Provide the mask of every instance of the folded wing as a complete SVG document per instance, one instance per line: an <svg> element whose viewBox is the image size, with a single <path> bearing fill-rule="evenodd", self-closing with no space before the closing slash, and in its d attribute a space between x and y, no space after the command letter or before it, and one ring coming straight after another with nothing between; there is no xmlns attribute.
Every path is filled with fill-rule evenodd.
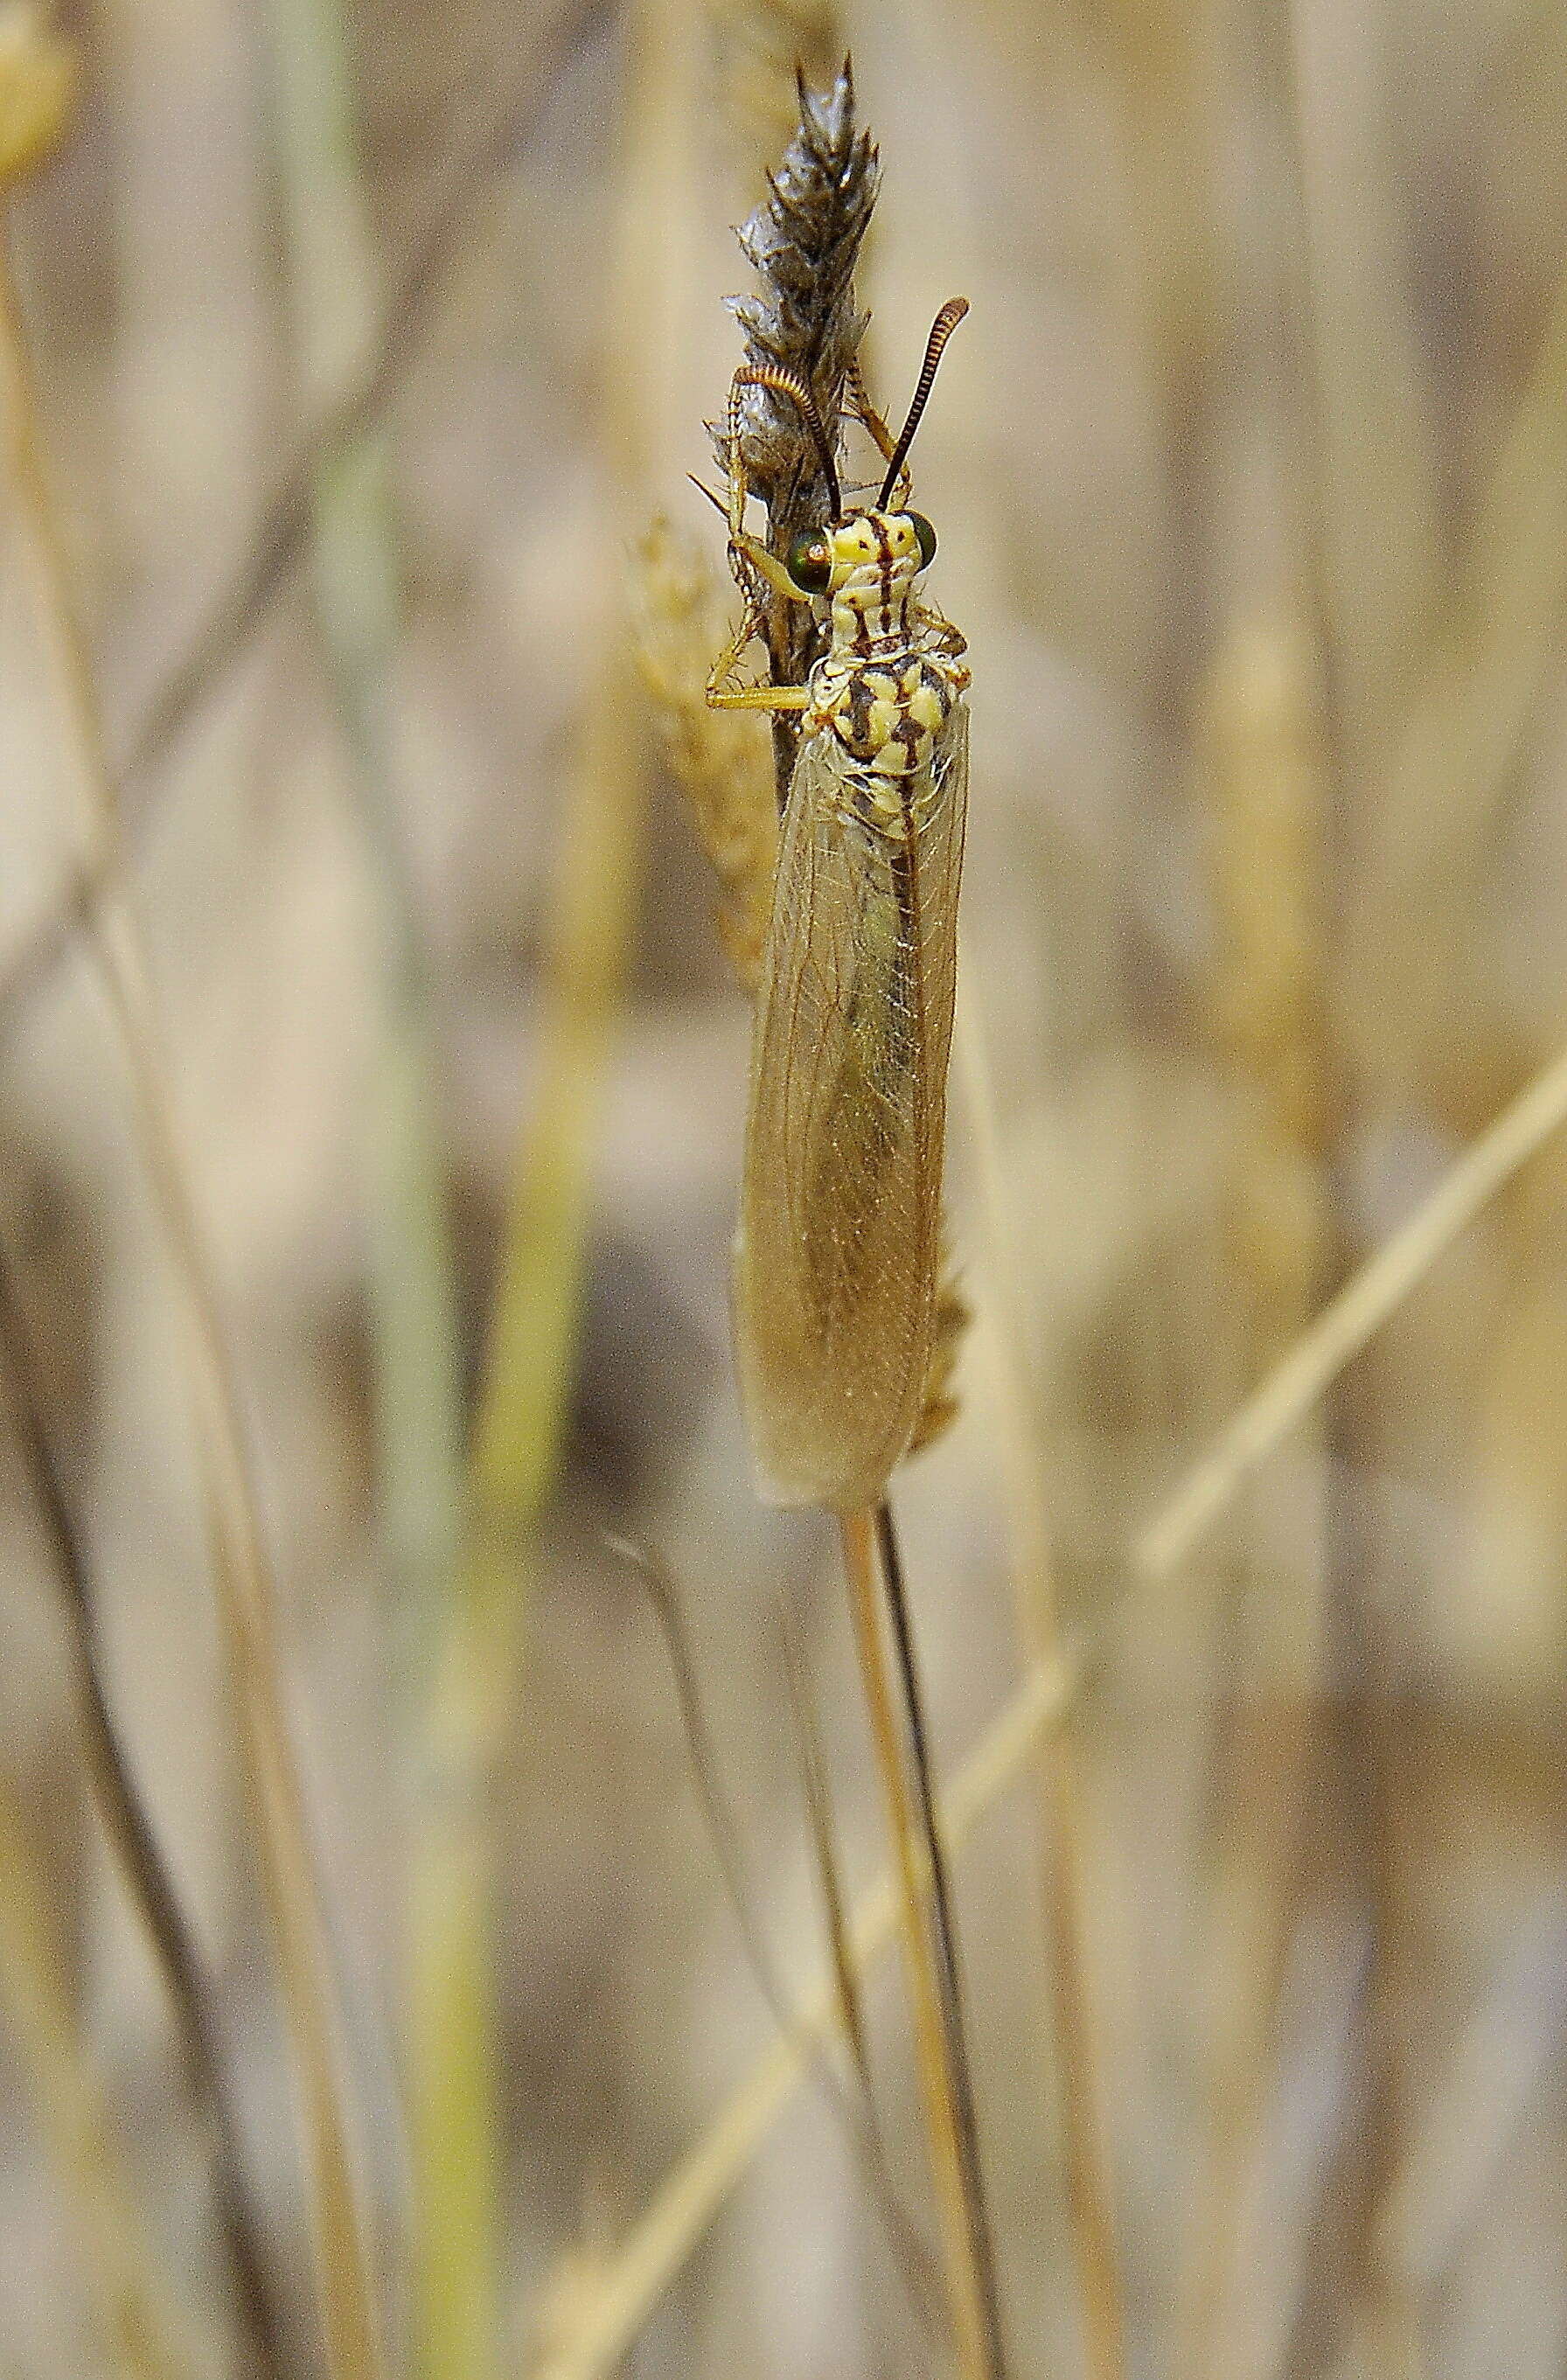
<svg viewBox="0 0 1567 2380"><path fill-rule="evenodd" d="M904 785L906 831L876 822L863 770L829 729L802 745L784 819L755 1034L734 1299L739 1369L761 1493L771 1502L851 1509L879 1499L917 1422L929 1358L937 1269L947 1074L955 979L955 929L966 797L968 721L959 702L935 744L930 768Z"/></svg>

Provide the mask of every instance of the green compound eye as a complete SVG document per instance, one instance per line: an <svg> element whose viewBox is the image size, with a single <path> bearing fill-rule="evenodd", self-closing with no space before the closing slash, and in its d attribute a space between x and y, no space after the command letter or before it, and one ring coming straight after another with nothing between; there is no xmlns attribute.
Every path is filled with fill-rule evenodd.
<svg viewBox="0 0 1567 2380"><path fill-rule="evenodd" d="M820 594L827 592L832 579L832 559L828 539L820 531L806 531L796 537L789 550L786 565L790 578L804 593Z"/></svg>
<svg viewBox="0 0 1567 2380"><path fill-rule="evenodd" d="M907 516L915 529L921 558L921 567L929 567L937 551L937 538L933 526L923 515L911 511Z"/></svg>

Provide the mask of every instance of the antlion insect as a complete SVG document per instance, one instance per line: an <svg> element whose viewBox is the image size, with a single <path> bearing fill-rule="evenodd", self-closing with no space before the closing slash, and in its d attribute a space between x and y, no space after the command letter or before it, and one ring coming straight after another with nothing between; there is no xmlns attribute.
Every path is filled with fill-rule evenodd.
<svg viewBox="0 0 1567 2380"><path fill-rule="evenodd" d="M937 546L931 524L907 506L906 458L947 340L968 309L954 298L937 315L907 418L896 443L856 388L856 408L887 461L876 506L845 511L832 447L807 382L786 368L749 364L735 375L728 415L730 550L750 598L746 618L710 677L712 705L799 713L800 735L783 821L755 1028L734 1296L737 1361L761 1494L768 1501L849 1512L876 1504L918 1426L930 1358L939 1266L946 1083L955 988L955 936L968 770L966 640L917 590ZM818 451L832 509L827 524L796 538L784 563L747 534L738 407L745 387L768 387L795 401ZM762 622L762 583L793 601L827 606L828 644L802 686L732 684L740 655Z"/></svg>

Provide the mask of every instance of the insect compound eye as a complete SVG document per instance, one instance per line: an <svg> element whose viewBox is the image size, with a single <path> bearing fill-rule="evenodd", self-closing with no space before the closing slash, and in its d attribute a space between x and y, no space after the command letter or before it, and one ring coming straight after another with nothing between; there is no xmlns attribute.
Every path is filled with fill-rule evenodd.
<svg viewBox="0 0 1567 2380"><path fill-rule="evenodd" d="M921 559L921 568L929 567L937 551L937 540L935 529L927 517L917 512L911 512L907 516L915 530Z"/></svg>
<svg viewBox="0 0 1567 2380"><path fill-rule="evenodd" d="M827 592L832 579L832 557L828 539L820 531L805 531L796 536L789 549L786 564L789 577L804 593L820 594Z"/></svg>

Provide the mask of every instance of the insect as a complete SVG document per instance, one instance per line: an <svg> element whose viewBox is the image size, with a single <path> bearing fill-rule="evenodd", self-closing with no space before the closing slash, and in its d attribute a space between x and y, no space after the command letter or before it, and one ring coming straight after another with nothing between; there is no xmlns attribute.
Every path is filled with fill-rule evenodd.
<svg viewBox="0 0 1567 2380"><path fill-rule="evenodd" d="M807 383L785 369L749 365L737 373L730 407L730 543L757 585L826 611L827 643L802 686L732 685L735 662L761 619L756 601L709 681L711 703L798 713L801 729L784 815L754 1031L741 1205L732 1281L737 1364L760 1494L770 1502L851 1511L877 1501L919 1425L929 1364L939 1269L946 1083L955 990L956 920L968 777L966 640L918 591L937 542L929 520L907 507L906 457L947 340L968 307L958 298L938 313L908 416L895 443L868 406L858 408L888 467L874 507L845 510L830 442ZM738 431L738 392L747 384L775 388L796 400L819 453L832 509L827 524L796 538L784 562L744 532L746 490Z"/></svg>

